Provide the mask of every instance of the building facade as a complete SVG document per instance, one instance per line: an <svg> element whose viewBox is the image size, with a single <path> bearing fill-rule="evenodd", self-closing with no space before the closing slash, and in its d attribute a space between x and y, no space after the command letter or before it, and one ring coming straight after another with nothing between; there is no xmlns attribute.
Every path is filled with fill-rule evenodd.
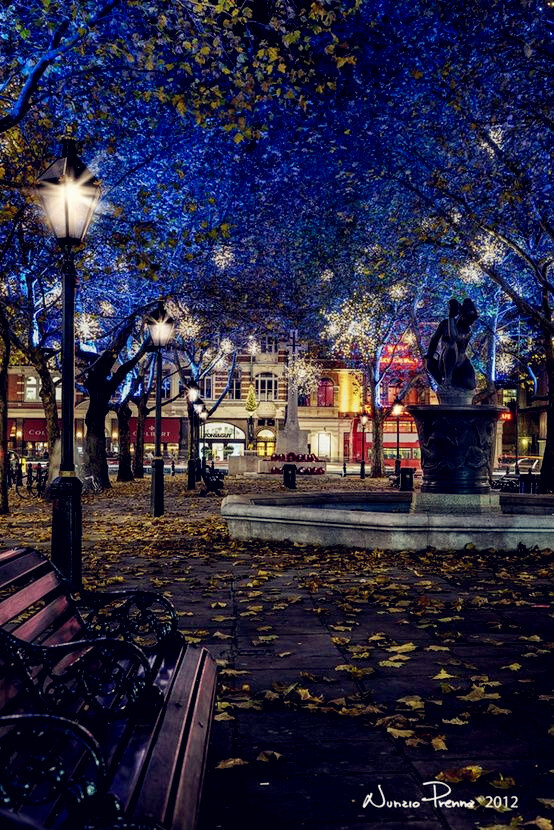
<svg viewBox="0 0 554 830"><path fill-rule="evenodd" d="M289 343L269 335L258 341L256 354L246 350L238 356L230 383L227 371L215 371L200 382L200 395L209 411L229 385L229 389L215 410L200 428L199 452L209 460L224 461L231 455L240 455L250 448L262 457L270 457L275 451L279 432L285 425L287 404L287 384L285 370L289 356ZM309 450L320 459L338 463L369 460L372 444L371 421L363 428L359 417L367 407L361 374L331 359L317 361L323 366L316 388L308 395L299 395L298 417L300 430L307 430ZM9 370L9 448L24 457L43 459L47 449L46 423L39 393L39 378L30 366L17 366ZM187 458L189 428L184 386L171 364L164 366L162 425L162 441L164 454L177 460ZM404 466L419 467L420 453L414 421L407 413L397 417L389 417L384 425L384 453L386 466L392 469L398 453ZM519 407L520 428L518 438L520 455L544 445L546 426L544 408ZM118 453L118 428L116 415L110 412L106 420L106 444L109 456L116 458ZM81 454L87 401L78 395L76 399L75 422L77 454ZM428 403L433 396L427 387L414 387L403 404ZM154 416L146 422L145 451L147 455L154 450ZM397 387L384 385L382 390L383 404L392 405L399 391ZM245 406L251 385L254 389L257 409L250 413ZM504 438L513 442L513 425L505 424ZM131 442L135 441L137 418L131 418ZM507 403L516 391L505 389L503 393Z"/></svg>

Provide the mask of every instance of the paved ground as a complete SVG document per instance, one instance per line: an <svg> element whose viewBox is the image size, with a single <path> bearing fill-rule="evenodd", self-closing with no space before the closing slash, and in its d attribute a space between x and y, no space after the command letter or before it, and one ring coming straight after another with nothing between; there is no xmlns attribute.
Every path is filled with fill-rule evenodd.
<svg viewBox="0 0 554 830"><path fill-rule="evenodd" d="M409 828L417 830L534 826L551 830L554 817L554 767L552 551L409 551L393 554L230 540L218 515L219 498L187 494L182 479L167 480L167 515L157 520L148 516L148 481L116 487L115 493L84 499L85 574L94 585L143 584L167 592L177 606L186 638L206 645L220 661L220 686L199 830L241 830ZM37 540L48 549L48 511L35 504L0 518L4 544ZM324 487L374 487L372 482L338 478ZM227 492L246 492L254 484L229 482ZM300 485L309 489L322 483L309 481ZM279 481L263 486L279 490Z"/></svg>

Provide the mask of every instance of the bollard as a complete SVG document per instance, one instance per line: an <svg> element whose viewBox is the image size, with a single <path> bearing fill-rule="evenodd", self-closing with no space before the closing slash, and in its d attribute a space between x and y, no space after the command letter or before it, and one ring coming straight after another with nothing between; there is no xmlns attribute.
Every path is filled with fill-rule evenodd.
<svg viewBox="0 0 554 830"><path fill-rule="evenodd" d="M295 464L287 463L283 465L283 483L286 488L291 489L296 489L296 475L297 469Z"/></svg>
<svg viewBox="0 0 554 830"><path fill-rule="evenodd" d="M414 472L413 468L400 468L400 478L399 491L413 491L414 487Z"/></svg>

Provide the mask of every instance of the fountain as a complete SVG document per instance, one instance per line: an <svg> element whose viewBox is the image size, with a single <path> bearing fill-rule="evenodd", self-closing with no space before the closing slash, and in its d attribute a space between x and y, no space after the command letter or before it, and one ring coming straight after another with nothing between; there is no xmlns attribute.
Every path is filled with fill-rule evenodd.
<svg viewBox="0 0 554 830"><path fill-rule="evenodd" d="M501 407L474 404L475 372L465 352L477 312L471 300L467 299L461 304L456 300L450 300L448 318L441 322L430 342L425 366L437 385L438 404L407 407L416 422L422 454L423 481L420 492L413 493L361 491L357 493L329 492L296 494L228 496L223 502L221 511L231 534L240 539L256 538L278 541L285 539L307 544L344 545L352 548L397 550L426 548L455 549L472 543L477 548L516 550L520 544L545 548L554 546L554 500L550 497L501 495L490 490L491 468L497 421L502 411Z"/></svg>

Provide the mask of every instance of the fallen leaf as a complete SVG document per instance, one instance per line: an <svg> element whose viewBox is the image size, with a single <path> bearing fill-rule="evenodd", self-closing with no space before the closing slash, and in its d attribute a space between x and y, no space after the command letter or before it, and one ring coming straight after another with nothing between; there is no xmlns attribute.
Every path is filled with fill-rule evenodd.
<svg viewBox="0 0 554 830"><path fill-rule="evenodd" d="M280 753L273 751L263 751L257 756L256 761L267 762L277 761L283 757L282 753Z"/></svg>
<svg viewBox="0 0 554 830"><path fill-rule="evenodd" d="M431 742L432 746L435 751L447 751L448 749L444 739L445 736L438 736L433 738Z"/></svg>
<svg viewBox="0 0 554 830"><path fill-rule="evenodd" d="M222 712L222 713L215 715L214 718L215 721L231 721L236 719L231 715L226 712Z"/></svg>
<svg viewBox="0 0 554 830"><path fill-rule="evenodd" d="M216 765L215 769L228 769L237 766L243 765L247 765L248 762L240 758L231 758L221 761Z"/></svg>
<svg viewBox="0 0 554 830"><path fill-rule="evenodd" d="M444 668L441 668L437 675L436 675L431 679L437 679L441 680L446 679L451 679L457 677L454 675L452 675L447 672Z"/></svg>
<svg viewBox="0 0 554 830"><path fill-rule="evenodd" d="M468 765L460 768L451 768L440 772L435 776L438 780L447 782L448 783L458 783L462 781L467 780L474 782L484 774L484 771L482 767L478 765Z"/></svg>
<svg viewBox="0 0 554 830"><path fill-rule="evenodd" d="M415 735L414 730L399 729L392 727L387 727L387 732L395 738L409 738Z"/></svg>

